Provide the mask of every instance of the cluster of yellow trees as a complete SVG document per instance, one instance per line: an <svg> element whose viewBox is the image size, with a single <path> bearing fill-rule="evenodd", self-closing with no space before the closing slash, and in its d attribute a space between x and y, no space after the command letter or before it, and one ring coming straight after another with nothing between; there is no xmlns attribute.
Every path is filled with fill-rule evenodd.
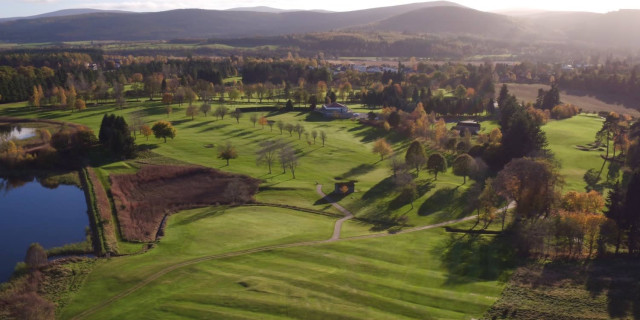
<svg viewBox="0 0 640 320"><path fill-rule="evenodd" d="M41 107L48 104L49 105L78 110L79 111L86 109L86 103L81 99L77 99L77 93L73 84L69 89L59 86L53 86L49 91L49 97L45 96L42 86L38 85L33 87L33 92L29 99L29 105L35 107Z"/></svg>

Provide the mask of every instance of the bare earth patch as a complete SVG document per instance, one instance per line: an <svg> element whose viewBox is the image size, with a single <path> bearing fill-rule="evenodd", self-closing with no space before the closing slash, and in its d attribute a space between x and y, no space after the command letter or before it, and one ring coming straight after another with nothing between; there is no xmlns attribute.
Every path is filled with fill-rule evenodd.
<svg viewBox="0 0 640 320"><path fill-rule="evenodd" d="M621 104L609 103L592 96L586 94L582 95L570 94L564 91L561 91L560 96L562 102L566 103L570 103L575 105L587 112L599 111L616 112L620 114L628 114L636 117L640 116L640 111L628 108ZM519 101L531 102L535 102L537 97L538 89L550 90L550 86L542 84L521 84L507 83L508 88L510 93L515 95ZM503 85L500 84L495 86L498 88Z"/></svg>
<svg viewBox="0 0 640 320"><path fill-rule="evenodd" d="M123 237L127 240L140 241L153 241L165 215L181 210L212 205L253 201L253 196L258 190L259 180L245 176L232 174L208 168L195 166L172 166L146 165L135 174L111 175L112 192Z"/></svg>

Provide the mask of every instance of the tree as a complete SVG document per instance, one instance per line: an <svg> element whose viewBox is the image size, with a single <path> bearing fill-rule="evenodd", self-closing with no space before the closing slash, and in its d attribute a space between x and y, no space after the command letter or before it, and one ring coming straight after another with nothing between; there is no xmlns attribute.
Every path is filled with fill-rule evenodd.
<svg viewBox="0 0 640 320"><path fill-rule="evenodd" d="M291 99L290 99L286 101L285 110L288 111L292 111L293 109L293 103Z"/></svg>
<svg viewBox="0 0 640 320"><path fill-rule="evenodd" d="M298 164L297 157L293 148L285 144L280 150L278 155L280 163L283 168L283 173L285 172L288 167L292 174L293 179L295 179L295 170Z"/></svg>
<svg viewBox="0 0 640 320"><path fill-rule="evenodd" d="M114 81L113 86L113 94L115 101L115 106L120 109L124 107L126 103L124 92L125 91L124 84L119 83L118 81Z"/></svg>
<svg viewBox="0 0 640 320"><path fill-rule="evenodd" d="M144 124L146 125L142 125L140 129L141 134L146 137L147 142L149 137L153 133L152 129L148 125Z"/></svg>
<svg viewBox="0 0 640 320"><path fill-rule="evenodd" d="M325 132L324 131L320 131L320 138L322 142L323 147L325 146L325 142L327 138L327 136Z"/></svg>
<svg viewBox="0 0 640 320"><path fill-rule="evenodd" d="M300 140L302 135L305 131L304 125L303 127L300 123L297 123L294 129L295 131L298 135Z"/></svg>
<svg viewBox="0 0 640 320"><path fill-rule="evenodd" d="M291 124L287 123L284 127L286 131L291 135L289 136L292 136L292 132L295 130L295 126Z"/></svg>
<svg viewBox="0 0 640 320"><path fill-rule="evenodd" d="M41 100L44 96L41 86L34 86L33 89L32 94L29 98L29 105L33 106L37 108L41 106Z"/></svg>
<svg viewBox="0 0 640 320"><path fill-rule="evenodd" d="M278 150L283 146L280 142L272 140L267 140L259 143L260 148L257 152L257 160L258 164L263 163L267 163L269 170L269 174L273 173L272 172L272 165L275 160L276 155Z"/></svg>
<svg viewBox="0 0 640 320"><path fill-rule="evenodd" d="M153 125L151 129L153 132L156 138L163 138L165 143L166 143L168 137L172 139L175 138L177 131L172 125L170 122L161 120L157 122Z"/></svg>
<svg viewBox="0 0 640 320"><path fill-rule="evenodd" d="M614 233L616 234L611 237L615 246L615 254L619 253L620 246L622 243L622 238L623 232L626 228L625 214L624 209L624 192L619 182L616 182L613 186L607 197L606 204L606 208L604 212L605 216L614 222L616 226Z"/></svg>
<svg viewBox="0 0 640 320"><path fill-rule="evenodd" d="M391 127L395 128L396 127L399 125L401 120L400 115L398 111L394 111L389 114L387 121Z"/></svg>
<svg viewBox="0 0 640 320"><path fill-rule="evenodd" d="M499 108L501 108L504 106L506 101L509 96L509 92L508 88L506 84L503 84L503 85L501 88L497 101Z"/></svg>
<svg viewBox="0 0 640 320"><path fill-rule="evenodd" d="M223 121L224 120L224 116L228 113L228 109L226 106L222 105L219 105L214 112L214 114L216 117L216 118L220 117Z"/></svg>
<svg viewBox="0 0 640 320"><path fill-rule="evenodd" d="M417 199L418 195L416 185L413 183L409 183L403 186L402 192L400 196L404 199L405 199L409 200L411 207L411 209L414 209L414 203L415 199Z"/></svg>
<svg viewBox="0 0 640 320"><path fill-rule="evenodd" d="M242 113L240 109L236 108L231 114L231 115L235 120L236 118L237 124L239 124L239 120L242 116Z"/></svg>
<svg viewBox="0 0 640 320"><path fill-rule="evenodd" d="M310 110L315 110L317 106L318 101L317 100L317 96L315 95L311 95L309 98L309 106Z"/></svg>
<svg viewBox="0 0 640 320"><path fill-rule="evenodd" d="M499 202L499 198L497 194L493 188L493 182L491 179L487 179L484 187L478 198L477 204L478 204L477 211L478 209L478 222L483 219L485 223L484 228L486 229L493 219L493 215ZM503 216L502 223L502 229L504 229L504 223L506 216Z"/></svg>
<svg viewBox="0 0 640 320"><path fill-rule="evenodd" d="M250 115L250 121L252 122L254 129L258 120L258 117L255 113Z"/></svg>
<svg viewBox="0 0 640 320"><path fill-rule="evenodd" d="M67 101L66 106L73 111L74 110L77 97L77 93L75 87L76 86L71 85L69 90L67 94Z"/></svg>
<svg viewBox="0 0 640 320"><path fill-rule="evenodd" d="M86 109L86 105L84 101L85 100L79 99L78 98L75 102L75 109L79 111L85 110Z"/></svg>
<svg viewBox="0 0 640 320"><path fill-rule="evenodd" d="M438 153L435 153L430 156L429 157L427 161L427 170L432 174L434 174L435 178L435 180L437 180L437 176L439 172L443 172L442 173L446 172L447 168L447 163L446 159L442 154Z"/></svg>
<svg viewBox="0 0 640 320"><path fill-rule="evenodd" d="M200 112L204 113L205 117L207 116L207 113L211 111L211 105L205 102L200 107Z"/></svg>
<svg viewBox="0 0 640 320"><path fill-rule="evenodd" d="M32 243L29 247L26 254L25 258L25 262L30 268L35 269L39 268L48 264L47 256L46 252L42 246L38 243Z"/></svg>
<svg viewBox="0 0 640 320"><path fill-rule="evenodd" d="M381 158L380 161L384 160L384 157L388 155L393 153L393 149L389 143L383 138L382 138L375 141L373 147L373 153L378 154L379 154Z"/></svg>
<svg viewBox="0 0 640 320"><path fill-rule="evenodd" d="M534 219L546 216L551 212L552 205L557 201L557 190L562 187L562 179L555 168L549 162L540 159L522 158L512 160L501 170L494 181L494 188L499 195L508 200L508 202L515 201L516 205L515 211L516 215L516 220L527 219Z"/></svg>
<svg viewBox="0 0 640 320"><path fill-rule="evenodd" d="M417 175L419 175L420 169L424 166L427 161L426 153L424 147L419 141L415 140L410 144L405 156L405 161L407 165L415 169Z"/></svg>
<svg viewBox="0 0 640 320"><path fill-rule="evenodd" d="M545 149L547 145L546 135L540 127L522 107L518 107L511 117L507 130L503 130L502 144L503 158L505 163L512 159L528 156L534 156Z"/></svg>
<svg viewBox="0 0 640 320"><path fill-rule="evenodd" d="M269 124L269 122L265 116L261 116L258 120L258 125L259 123L262 127L263 130L264 128L264 126L268 124Z"/></svg>
<svg viewBox="0 0 640 320"><path fill-rule="evenodd" d="M235 148L231 143L232 142L228 142L225 144L221 145L218 149L218 158L221 159L226 160L226 165L229 166L229 160L231 159L235 159L239 156Z"/></svg>
<svg viewBox="0 0 640 320"><path fill-rule="evenodd" d="M283 122L280 120L279 119L276 123L276 125L280 131L281 136L283 132L283 130L285 126L284 122Z"/></svg>
<svg viewBox="0 0 640 320"><path fill-rule="evenodd" d="M472 157L467 154L462 154L457 156L454 161L452 167L454 175L463 176L464 181L463 184L466 184L466 177L472 175L476 172L477 168L476 162Z"/></svg>
<svg viewBox="0 0 640 320"><path fill-rule="evenodd" d="M169 104L170 106L173 102L173 95L171 93L165 92L162 97L162 103L168 106Z"/></svg>
<svg viewBox="0 0 640 320"><path fill-rule="evenodd" d="M627 188L624 206L624 218L628 232L628 247L630 255L634 255L637 253L638 245L638 234L640 230L640 171L636 171L631 178Z"/></svg>
<svg viewBox="0 0 640 320"><path fill-rule="evenodd" d="M192 119L192 121L197 114L198 116L199 111L197 107L192 105L189 105L186 109L186 116L190 116Z"/></svg>
<svg viewBox="0 0 640 320"><path fill-rule="evenodd" d="M490 133L489 136L489 142L494 144L501 143L502 139L502 133L499 128L493 128Z"/></svg>
<svg viewBox="0 0 640 320"><path fill-rule="evenodd" d="M316 139L318 135L318 132L316 130L312 130L311 135L313 139L313 143L315 146Z"/></svg>
<svg viewBox="0 0 640 320"><path fill-rule="evenodd" d="M50 131L46 129L40 129L39 132L40 138L43 143L49 143L52 137Z"/></svg>
<svg viewBox="0 0 640 320"><path fill-rule="evenodd" d="M102 120L99 133L99 140L102 145L116 155L131 158L135 155L136 150L135 143L128 126L125 120L122 116L110 115L105 114Z"/></svg>

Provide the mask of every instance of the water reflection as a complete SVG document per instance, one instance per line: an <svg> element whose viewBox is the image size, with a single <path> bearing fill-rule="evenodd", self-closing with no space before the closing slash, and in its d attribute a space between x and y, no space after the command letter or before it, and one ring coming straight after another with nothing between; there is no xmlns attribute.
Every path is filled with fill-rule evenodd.
<svg viewBox="0 0 640 320"><path fill-rule="evenodd" d="M36 136L36 129L32 128L28 128L22 127L18 125L0 125L0 142L5 142L13 139L18 140L22 140L30 138Z"/></svg>
<svg viewBox="0 0 640 320"><path fill-rule="evenodd" d="M29 245L34 242L38 242L47 249L73 243L84 241L86 236L85 231L89 224L86 201L82 190L76 186L60 184L51 178L30 176L0 177L0 282L7 280L11 274L16 263L22 261Z"/></svg>

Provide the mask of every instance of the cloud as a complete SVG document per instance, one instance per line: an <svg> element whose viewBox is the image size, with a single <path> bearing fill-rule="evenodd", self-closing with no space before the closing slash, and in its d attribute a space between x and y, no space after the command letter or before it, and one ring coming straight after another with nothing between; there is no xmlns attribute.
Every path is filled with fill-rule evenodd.
<svg viewBox="0 0 640 320"><path fill-rule="evenodd" d="M59 0L20 0L20 2L33 3L42 3L47 4L59 2Z"/></svg>

